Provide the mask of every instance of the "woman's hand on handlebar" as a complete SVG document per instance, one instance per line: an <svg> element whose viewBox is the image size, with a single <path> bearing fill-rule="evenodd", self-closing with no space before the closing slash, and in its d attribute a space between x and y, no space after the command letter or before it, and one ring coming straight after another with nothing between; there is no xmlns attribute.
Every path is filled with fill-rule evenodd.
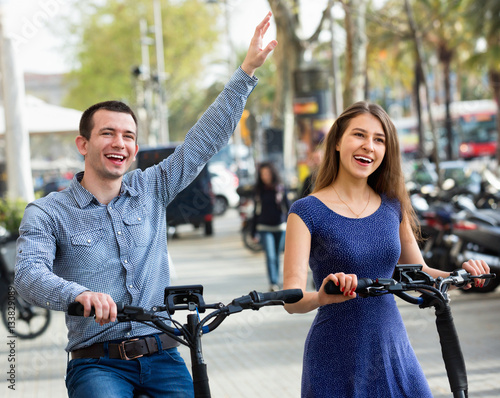
<svg viewBox="0 0 500 398"><path fill-rule="evenodd" d="M477 275L486 274L490 273L490 268L484 260L469 260L462 264L462 268L472 275ZM479 288L484 286L485 279L475 279L475 287ZM472 287L472 284L468 284L464 289L468 289Z"/></svg>
<svg viewBox="0 0 500 398"><path fill-rule="evenodd" d="M357 286L358 280L356 274L345 274L341 272L339 273L331 274L326 277L323 281L322 285L318 293L318 299L320 306L328 304L343 302L357 297L357 294L355 292ZM330 280L334 282L341 290L342 294L335 295L327 294L324 289L326 284Z"/></svg>
<svg viewBox="0 0 500 398"><path fill-rule="evenodd" d="M109 294L86 291L76 297L75 301L81 303L84 307L84 316L86 317L90 316L91 309L94 308L95 314L95 321L102 326L110 322L115 322L117 317L117 306Z"/></svg>

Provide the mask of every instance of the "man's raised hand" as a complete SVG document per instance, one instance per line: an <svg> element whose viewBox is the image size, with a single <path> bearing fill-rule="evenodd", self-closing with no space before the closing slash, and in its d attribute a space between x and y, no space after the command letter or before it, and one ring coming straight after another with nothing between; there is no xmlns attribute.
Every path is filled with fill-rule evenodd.
<svg viewBox="0 0 500 398"><path fill-rule="evenodd" d="M274 39L263 49L263 38L270 25L270 20L273 13L269 12L260 24L256 28L247 53L241 67L249 76L253 76L256 69L262 65L271 51L275 48L278 43Z"/></svg>

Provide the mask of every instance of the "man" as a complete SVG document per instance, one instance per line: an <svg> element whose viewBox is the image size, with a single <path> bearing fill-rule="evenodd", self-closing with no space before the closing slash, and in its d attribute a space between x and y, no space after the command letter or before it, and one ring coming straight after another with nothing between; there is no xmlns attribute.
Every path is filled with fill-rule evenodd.
<svg viewBox="0 0 500 398"><path fill-rule="evenodd" d="M216 100L188 133L185 140L168 159L144 171L136 170L126 173L138 152L136 118L130 108L121 102L109 101L93 105L83 113L80 123L80 134L76 139L77 148L85 159L85 171L77 174L68 189L47 196L28 205L20 229L16 266L15 287L20 294L34 304L54 310L67 311L68 305L75 301L83 303L86 318L66 316L69 341L66 349L73 359L68 364L66 383L70 397L131 397L134 391L145 391L153 397L193 397L193 389L190 375L176 348L177 343L155 329L138 323L114 323L117 315L116 301L148 308L163 303L164 289L170 282L166 235L166 207L176 194L191 182L210 158L227 143L241 116L247 98L257 83L254 73L278 43L274 40L262 49L263 37L269 26L270 12L257 27L245 59ZM95 307L95 323L89 316L91 307ZM125 341L126 353L120 353L118 346Z"/></svg>

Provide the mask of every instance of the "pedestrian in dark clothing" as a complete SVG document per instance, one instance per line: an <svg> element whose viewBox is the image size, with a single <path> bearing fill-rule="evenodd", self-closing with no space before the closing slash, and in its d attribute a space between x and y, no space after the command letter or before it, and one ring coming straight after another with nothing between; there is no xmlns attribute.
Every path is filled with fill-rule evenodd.
<svg viewBox="0 0 500 398"><path fill-rule="evenodd" d="M284 186L281 182L278 172L272 163L266 162L260 165L258 169L257 180L255 188L254 233L258 233L260 240L265 252L267 269L271 291L279 290L280 276L280 256L284 248L286 221L287 216L290 205L287 197L287 193Z"/></svg>

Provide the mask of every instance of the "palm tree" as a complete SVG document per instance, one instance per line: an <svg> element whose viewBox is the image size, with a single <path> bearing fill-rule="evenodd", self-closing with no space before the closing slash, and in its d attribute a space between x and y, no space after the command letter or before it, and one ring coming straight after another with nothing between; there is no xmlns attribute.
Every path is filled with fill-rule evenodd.
<svg viewBox="0 0 500 398"><path fill-rule="evenodd" d="M470 60L475 64L486 65L488 73L490 87L495 101L497 105L497 152L496 154L497 166L500 166L500 2L497 0L484 0L480 1L466 0L467 17L474 29L476 34L486 42L486 51L477 53L472 56Z"/></svg>
<svg viewBox="0 0 500 398"><path fill-rule="evenodd" d="M451 75L453 68L457 66L458 62L457 55L462 51L468 51L471 43L472 39L464 19L464 2L460 0L448 1L450 0L426 0L414 2L415 13L420 22L419 23L425 44L431 46L442 69L444 94L445 114L444 125L447 139L446 154L448 159L452 159L455 155L452 144L454 139L453 134L450 106L453 100L451 89Z"/></svg>

